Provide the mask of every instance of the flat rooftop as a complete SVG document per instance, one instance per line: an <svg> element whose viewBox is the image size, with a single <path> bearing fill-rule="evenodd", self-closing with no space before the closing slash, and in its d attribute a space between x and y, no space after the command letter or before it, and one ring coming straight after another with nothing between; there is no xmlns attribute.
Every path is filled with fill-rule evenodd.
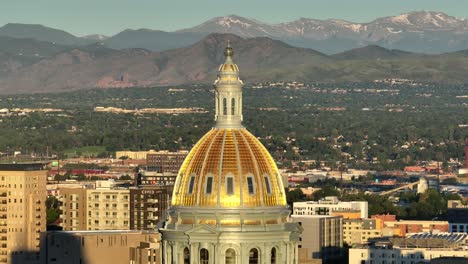
<svg viewBox="0 0 468 264"><path fill-rule="evenodd" d="M0 171L32 171L45 170L45 167L48 162L28 162L26 163L0 163Z"/></svg>

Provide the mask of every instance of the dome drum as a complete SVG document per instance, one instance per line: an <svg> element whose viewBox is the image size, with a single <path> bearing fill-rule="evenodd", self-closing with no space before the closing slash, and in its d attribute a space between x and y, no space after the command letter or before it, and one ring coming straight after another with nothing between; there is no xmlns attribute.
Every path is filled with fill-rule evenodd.
<svg viewBox="0 0 468 264"><path fill-rule="evenodd" d="M288 222L289 209L283 207L271 208L266 209L261 207L260 208L242 209L222 209L218 210L208 209L197 209L177 207L177 210L172 209L168 212L169 216L169 220L165 223L173 229L180 229L189 228L194 225L200 224L213 225L221 230L225 227L231 229L236 226L240 229L245 229L253 226L255 230L260 226L271 229L279 228L280 230L282 225Z"/></svg>

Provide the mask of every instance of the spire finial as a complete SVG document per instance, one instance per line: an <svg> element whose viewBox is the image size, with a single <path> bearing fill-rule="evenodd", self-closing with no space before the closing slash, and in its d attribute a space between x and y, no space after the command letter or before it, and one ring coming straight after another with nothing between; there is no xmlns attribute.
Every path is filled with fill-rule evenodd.
<svg viewBox="0 0 468 264"><path fill-rule="evenodd" d="M230 40L228 40L227 43L227 45L225 49L224 54L227 57L232 57L233 55L233 50L230 43Z"/></svg>

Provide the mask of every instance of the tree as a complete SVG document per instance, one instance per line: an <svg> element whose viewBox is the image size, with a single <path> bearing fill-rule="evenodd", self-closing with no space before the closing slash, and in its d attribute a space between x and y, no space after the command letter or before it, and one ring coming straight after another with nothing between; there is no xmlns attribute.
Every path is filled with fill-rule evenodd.
<svg viewBox="0 0 468 264"><path fill-rule="evenodd" d="M54 196L48 196L46 200L46 213L47 223L48 225L54 223L59 217L61 212L59 209L59 203L58 199Z"/></svg>
<svg viewBox="0 0 468 264"><path fill-rule="evenodd" d="M292 206L294 202L304 201L306 196L305 195L300 188L292 189L294 190L288 190L286 187L286 194L287 202L292 208Z"/></svg>
<svg viewBox="0 0 468 264"><path fill-rule="evenodd" d="M130 177L127 173L126 175L121 175L119 178L119 180L132 180L131 175Z"/></svg>

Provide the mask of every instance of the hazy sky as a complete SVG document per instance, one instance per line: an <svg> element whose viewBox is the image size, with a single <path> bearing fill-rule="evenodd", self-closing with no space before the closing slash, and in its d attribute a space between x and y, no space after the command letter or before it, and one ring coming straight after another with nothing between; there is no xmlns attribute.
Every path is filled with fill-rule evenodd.
<svg viewBox="0 0 468 264"><path fill-rule="evenodd" d="M39 24L62 29L79 36L97 33L111 35L127 28L146 28L170 31L194 26L216 16L234 14L270 23L275 23L291 21L301 17L324 19L329 18L338 18L356 22L368 22L378 17L394 15L410 11L422 10L441 11L453 16L468 18L468 0L0 0L0 26L10 22Z"/></svg>

